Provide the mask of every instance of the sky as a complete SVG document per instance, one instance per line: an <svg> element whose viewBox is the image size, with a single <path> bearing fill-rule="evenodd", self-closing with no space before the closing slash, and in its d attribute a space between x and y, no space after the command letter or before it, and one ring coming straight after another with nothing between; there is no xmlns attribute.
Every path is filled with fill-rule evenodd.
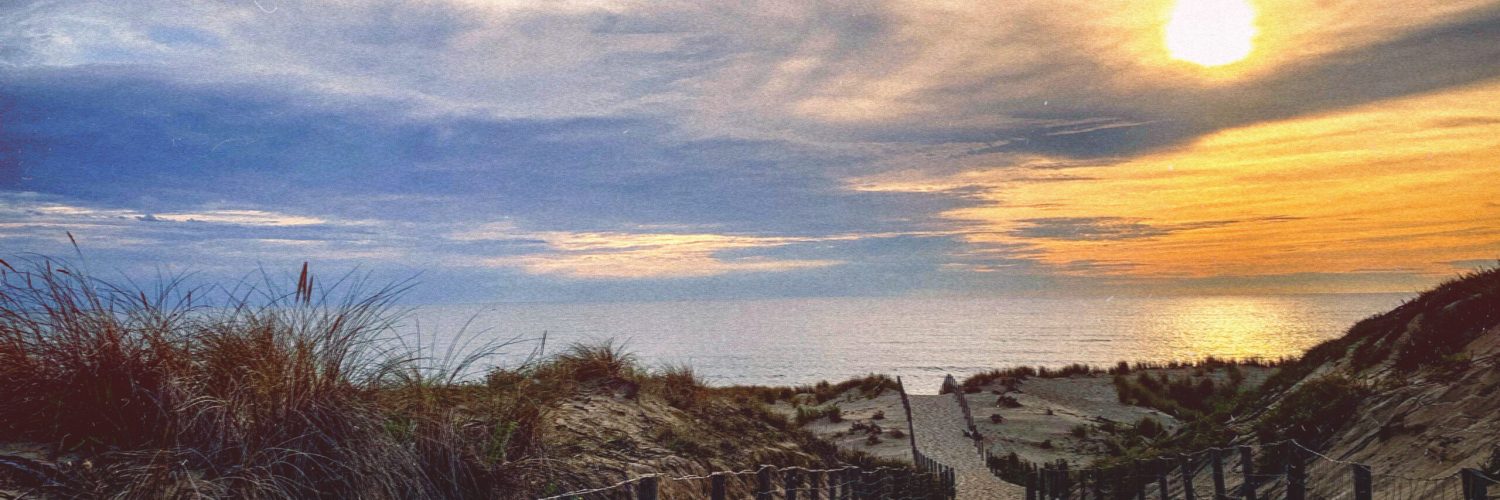
<svg viewBox="0 0 1500 500"><path fill-rule="evenodd" d="M103 278L142 280L187 272L208 281L240 278L258 270L291 274L307 261L318 274L362 272L382 281L416 277L409 300L427 303L563 301L568 302L869 296L1402 292L1417 290L1500 259L1500 1L1349 0L1078 0L819 2L536 1L500 0L293 2L282 0L110 2L13 0L0 4L0 254L10 260L63 257Z"/></svg>

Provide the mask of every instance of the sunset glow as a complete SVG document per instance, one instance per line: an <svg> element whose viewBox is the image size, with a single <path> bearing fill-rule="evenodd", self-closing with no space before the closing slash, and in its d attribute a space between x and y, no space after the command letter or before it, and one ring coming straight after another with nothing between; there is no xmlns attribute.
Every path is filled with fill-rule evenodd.
<svg viewBox="0 0 1500 500"><path fill-rule="evenodd" d="M1500 4L1496 0L1331 2L1311 0L1052 0L735 5L464 0L395 6L372 2L155 5L23 1L5 12L17 27L0 35L0 246L19 252L73 256L72 236L96 266L147 280L165 266L235 279L245 262L290 269L307 260L455 283L432 301L485 301L499 294L526 300L1053 293L1236 293L1412 291L1499 260L1500 48Z"/></svg>

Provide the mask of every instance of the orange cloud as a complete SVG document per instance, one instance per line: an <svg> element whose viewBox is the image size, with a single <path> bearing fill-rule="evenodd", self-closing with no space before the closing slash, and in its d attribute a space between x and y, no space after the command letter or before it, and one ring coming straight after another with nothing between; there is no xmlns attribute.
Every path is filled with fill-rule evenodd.
<svg viewBox="0 0 1500 500"><path fill-rule="evenodd" d="M1033 159L1007 166L932 178L911 172L851 180L851 188L861 190L927 192L963 188L979 190L983 205L946 212L943 217L965 223L965 239L977 254L990 247L1027 248L1026 256L1062 273L1144 278L1280 275L1298 273L1350 273L1397 269L1438 277L1453 274L1452 261L1496 258L1500 253L1500 120L1500 84L1488 84L1429 95L1387 101L1323 115L1254 125L1218 132L1176 149L1101 165L1056 170L1027 167L1043 160ZM1038 182L1038 176L1065 177L1078 179L1070 182Z"/></svg>

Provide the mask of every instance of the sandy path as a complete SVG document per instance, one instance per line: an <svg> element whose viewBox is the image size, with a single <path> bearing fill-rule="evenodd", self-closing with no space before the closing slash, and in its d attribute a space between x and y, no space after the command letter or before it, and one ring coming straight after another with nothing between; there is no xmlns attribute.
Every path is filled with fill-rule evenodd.
<svg viewBox="0 0 1500 500"><path fill-rule="evenodd" d="M976 499L1024 499L1024 488L1003 482L990 473L980 457L972 441L963 434L965 423L960 409L953 395L910 396L918 446L923 453L955 470L958 500Z"/></svg>

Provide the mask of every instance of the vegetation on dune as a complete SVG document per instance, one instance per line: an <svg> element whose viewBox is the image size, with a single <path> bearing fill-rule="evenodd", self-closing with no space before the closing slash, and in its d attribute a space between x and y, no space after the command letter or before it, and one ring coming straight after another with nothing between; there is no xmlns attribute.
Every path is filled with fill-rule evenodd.
<svg viewBox="0 0 1500 500"><path fill-rule="evenodd" d="M1112 447L1112 454L1122 457L1148 457L1223 445L1247 431L1263 444L1293 439L1306 446L1319 449L1348 425L1380 384L1399 384L1413 376L1442 380L1471 366L1463 348L1486 331L1500 324L1500 268L1470 272L1421 294L1393 310L1367 318L1353 325L1345 336L1316 345L1297 360L1279 363L1276 370L1256 389L1240 389L1234 382L1193 381L1191 377L1175 378L1115 375L1115 384L1121 401L1157 408L1181 419L1184 425L1173 435ZM1379 437L1386 439L1397 433L1418 431L1422 429L1393 421L1380 429ZM1378 365L1391 367L1389 372L1366 371Z"/></svg>
<svg viewBox="0 0 1500 500"><path fill-rule="evenodd" d="M1112 367L1103 367L1077 363L1071 364L1058 368L1022 366L1002 369L994 369L974 374L964 379L960 385L967 394L981 391L983 386L999 381L1009 386L1015 385L1010 381L1018 381L1030 378L1064 378L1076 376L1111 375L1125 375L1142 371L1190 369L1195 370L1215 370L1232 366L1266 368L1281 366L1290 360L1276 359L1270 360L1257 358L1235 359L1226 359L1209 356L1201 360L1193 361L1151 362L1138 362L1132 363L1121 361ZM941 393L949 393L949 389L945 387Z"/></svg>
<svg viewBox="0 0 1500 500"><path fill-rule="evenodd" d="M821 405L841 396L855 395L869 399L877 397L886 392L897 390L897 381L884 374L869 374L836 383L821 381L815 384L790 387L733 386L722 389L732 393L753 397L768 405L781 401Z"/></svg>
<svg viewBox="0 0 1500 500"><path fill-rule="evenodd" d="M1180 419L1189 420L1216 413L1224 413L1232 407L1243 390L1244 374L1237 365L1224 365L1226 380L1219 383L1206 371L1178 376L1172 376L1160 371L1154 376L1143 371L1132 377L1125 374L1117 374L1112 378L1118 398L1121 403L1158 409Z"/></svg>
<svg viewBox="0 0 1500 500"><path fill-rule="evenodd" d="M1284 396L1276 407L1256 423L1255 432L1262 443L1276 442L1285 439L1293 439L1306 446L1320 447L1340 428L1354 417L1360 401L1370 391L1347 376L1334 375L1308 381Z"/></svg>
<svg viewBox="0 0 1500 500"><path fill-rule="evenodd" d="M49 444L52 456L65 455L81 459L36 461L10 455L0 465L0 486L26 488L56 496L310 498L508 498L590 485L568 462L580 444L557 445L551 418L562 400L590 391L664 403L682 414L681 422L660 427L651 439L684 457L724 457L747 452L746 467L762 459L788 465L876 464L871 457L842 452L762 406L754 393L777 389L715 389L704 386L688 366L646 368L618 345L609 342L569 346L554 356L541 357L538 345L527 362L495 368L479 365L502 348L524 348L521 340L479 345L439 356L422 346L403 347L391 333L402 312L392 306L405 284L372 288L352 276L318 287L304 268L295 291L278 295L276 284L235 288L186 287L179 279L150 290L107 284L67 266L44 260L17 266L0 260L0 379L0 432L7 440ZM895 384L880 376L808 388L820 402L849 387L877 393Z"/></svg>
<svg viewBox="0 0 1500 500"><path fill-rule="evenodd" d="M401 313L391 306L403 285L371 288L351 276L317 289L305 270L294 293L276 294L273 286L229 289L189 288L174 280L155 290L134 289L93 279L73 268L42 260L20 270L7 263L0 279L0 379L0 422L9 438L57 445L55 452L87 457L79 466L65 464L45 477L15 477L17 484L32 482L62 496L86 496L103 493L151 497L193 494L255 498L370 497L460 497L507 489L532 472L532 464L510 459L527 456L537 444L540 415L524 398L492 399L465 412L455 411L452 401L472 398L475 387L455 380L472 362L502 345L480 346L470 358L436 360L382 341ZM475 418L493 425L468 425Z"/></svg>

